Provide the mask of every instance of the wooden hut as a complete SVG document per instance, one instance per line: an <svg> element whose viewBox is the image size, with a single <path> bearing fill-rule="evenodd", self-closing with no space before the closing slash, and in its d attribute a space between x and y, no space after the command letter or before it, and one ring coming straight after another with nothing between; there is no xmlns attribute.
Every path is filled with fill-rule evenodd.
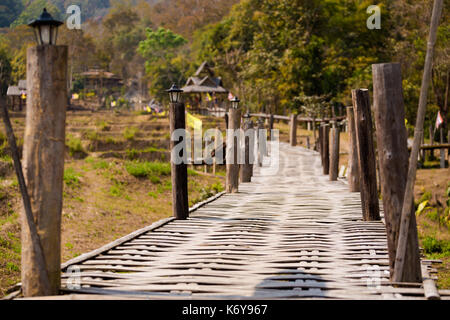
<svg viewBox="0 0 450 320"><path fill-rule="evenodd" d="M193 111L203 114L207 114L222 113L226 112L227 106L227 95L229 91L223 87L223 85L221 77L216 77L212 69L205 60L201 65L193 76L189 77L185 85L182 89L184 93L189 95L188 100L189 100L188 105L192 106Z"/></svg>
<svg viewBox="0 0 450 320"><path fill-rule="evenodd" d="M9 107L13 110L23 111L23 106L26 105L26 98L27 94L26 89L26 80L19 80L19 82L17 86L9 86L7 91L7 95L9 99Z"/></svg>

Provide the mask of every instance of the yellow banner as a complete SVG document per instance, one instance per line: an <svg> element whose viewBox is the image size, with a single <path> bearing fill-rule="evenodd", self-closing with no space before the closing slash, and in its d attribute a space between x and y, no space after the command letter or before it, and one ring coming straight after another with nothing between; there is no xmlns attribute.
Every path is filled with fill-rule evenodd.
<svg viewBox="0 0 450 320"><path fill-rule="evenodd" d="M202 121L199 119L195 117L188 112L186 114L186 121L188 126L194 128L194 130L201 130L202 128Z"/></svg>

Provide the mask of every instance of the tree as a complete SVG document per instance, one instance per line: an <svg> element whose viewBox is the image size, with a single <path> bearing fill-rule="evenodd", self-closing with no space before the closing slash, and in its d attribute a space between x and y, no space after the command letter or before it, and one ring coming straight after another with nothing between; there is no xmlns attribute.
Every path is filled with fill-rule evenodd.
<svg viewBox="0 0 450 320"><path fill-rule="evenodd" d="M9 55L7 51L7 47L4 44L6 39L2 39L0 35L0 96L6 95L6 93L9 83L10 85L11 73L12 70Z"/></svg>
<svg viewBox="0 0 450 320"><path fill-rule="evenodd" d="M30 2L28 6L23 10L19 16L11 25L11 27L15 27L20 25L27 24L31 21L39 17L45 7L49 13L56 19L61 19L62 17L61 13L55 5L49 0L35 0L32 2Z"/></svg>
<svg viewBox="0 0 450 320"><path fill-rule="evenodd" d="M180 70L180 65L182 62L177 55L179 48L188 41L181 36L172 32L171 30L160 27L155 31L149 28L146 31L146 39L139 43L138 52L140 55L146 59L146 70L151 86L150 93L163 100L167 100L167 96L164 90L168 88L174 82L178 83L182 80L183 74L182 70Z"/></svg>
<svg viewBox="0 0 450 320"><path fill-rule="evenodd" d="M23 9L23 5L21 1L13 0L3 0L0 4L0 28L7 27L9 27L12 22L17 19Z"/></svg>

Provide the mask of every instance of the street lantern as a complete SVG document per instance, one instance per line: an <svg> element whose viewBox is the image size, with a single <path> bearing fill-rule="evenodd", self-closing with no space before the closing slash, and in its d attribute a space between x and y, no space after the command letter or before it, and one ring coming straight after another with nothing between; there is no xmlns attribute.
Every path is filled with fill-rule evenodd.
<svg viewBox="0 0 450 320"><path fill-rule="evenodd" d="M165 91L169 93L170 102L173 103L177 103L181 101L181 95L183 91L184 90L179 89L177 85L175 84L173 84L171 88Z"/></svg>
<svg viewBox="0 0 450 320"><path fill-rule="evenodd" d="M63 24L63 22L56 20L47 12L46 8L44 8L42 13L39 18L29 23L28 26L33 28L36 39L38 45L56 45L57 35L58 30L59 26Z"/></svg>
<svg viewBox="0 0 450 320"><path fill-rule="evenodd" d="M239 103L240 101L236 95L231 101L231 107L234 109L238 109L239 107Z"/></svg>

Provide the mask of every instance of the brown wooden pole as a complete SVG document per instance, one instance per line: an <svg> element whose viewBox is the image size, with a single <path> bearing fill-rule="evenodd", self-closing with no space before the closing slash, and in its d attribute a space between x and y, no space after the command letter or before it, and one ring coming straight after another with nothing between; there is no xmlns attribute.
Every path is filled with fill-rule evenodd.
<svg viewBox="0 0 450 320"><path fill-rule="evenodd" d="M356 136L356 132L353 107L347 107L347 117L349 140L349 149L350 147L349 154L348 165L347 178L349 186L349 190L352 192L359 192L360 190L359 163L358 165L358 153Z"/></svg>
<svg viewBox="0 0 450 320"><path fill-rule="evenodd" d="M450 145L450 130L448 130L447 140L447 144L448 142ZM448 148L448 156L449 168L450 166L450 148Z"/></svg>
<svg viewBox="0 0 450 320"><path fill-rule="evenodd" d="M372 64L373 82L373 93L377 141L382 190L382 196L388 244L389 263L392 280L394 268L403 199L405 191L408 167L407 131L405 125L405 110L404 105L401 72L401 68L399 63ZM404 273L403 282L421 282L421 270L416 221L413 215L410 224L407 258L408 272Z"/></svg>
<svg viewBox="0 0 450 320"><path fill-rule="evenodd" d="M411 217L414 216L414 208L413 204L414 194L414 186L416 177L417 161L421 138L423 134L427 100L427 96L432 70L434 45L436 41L438 27L443 5L443 0L435 0L432 14L430 32L428 40L424 71L422 81L415 129L414 132L414 139L409 162L407 180L402 208L400 229L394 271L394 281L399 282L403 281L406 271L409 270L409 266L405 267L408 243Z"/></svg>
<svg viewBox="0 0 450 320"><path fill-rule="evenodd" d="M218 142L219 139L217 138L220 133L221 135L221 133L217 126L215 129L216 131L214 138L214 150L215 154L213 158L213 175L216 175L216 169L217 163L216 154L218 147L219 147Z"/></svg>
<svg viewBox="0 0 450 320"><path fill-rule="evenodd" d="M319 151L319 145L317 141L316 124L315 118L313 118L312 127L313 131L314 145L314 149L317 151Z"/></svg>
<svg viewBox="0 0 450 320"><path fill-rule="evenodd" d="M306 136L306 145L307 149L310 149L310 137L308 136Z"/></svg>
<svg viewBox="0 0 450 320"><path fill-rule="evenodd" d="M254 134L253 126L253 122L249 119L245 120L243 128L244 132L244 163L240 167L240 182L244 183L251 182L251 178L253 173L253 165L254 137L249 136Z"/></svg>
<svg viewBox="0 0 450 320"><path fill-rule="evenodd" d="M354 110L355 126L358 154L358 164L360 176L360 184L363 219L366 221L380 220L377 186L375 155L372 133L372 120L371 116L369 94L367 89L357 89L352 91L352 98Z"/></svg>
<svg viewBox="0 0 450 320"><path fill-rule="evenodd" d="M187 149L186 136L187 132L185 124L185 107L183 103L169 103L169 115L171 138L170 144L171 150L171 170L172 192L172 210L173 216L177 219L187 219L189 215L188 194L187 156ZM181 135L177 136L173 135L175 130L181 131ZM191 150L191 158L194 159L194 152Z"/></svg>
<svg viewBox="0 0 450 320"><path fill-rule="evenodd" d="M2 116L4 121L6 134L11 152L21 194L23 201L24 210L25 216L24 220L26 220L30 235L36 262L40 286L43 288L41 290L43 295L50 295L50 284L45 259L44 252L38 232L32 211L31 204L25 180L15 137L13 131L8 112L8 108L5 100L0 92L0 107L2 112Z"/></svg>
<svg viewBox="0 0 450 320"><path fill-rule="evenodd" d="M434 143L434 131L432 125L431 126L430 124L429 129L430 145L433 145ZM430 161L434 160L434 149L430 149L430 153L429 158Z"/></svg>
<svg viewBox="0 0 450 320"><path fill-rule="evenodd" d="M290 145L292 146L296 146L297 144L296 134L297 130L297 117L295 114L291 114L290 117Z"/></svg>
<svg viewBox="0 0 450 320"><path fill-rule="evenodd" d="M329 125L325 123L322 127L322 136L323 142L321 146L322 148L323 168L323 174L328 176L329 172Z"/></svg>
<svg viewBox="0 0 450 320"><path fill-rule="evenodd" d="M333 127L331 130L331 144L330 165L330 181L336 181L338 177L339 171L339 159L340 131L338 125L337 127L335 122L333 123Z"/></svg>
<svg viewBox="0 0 450 320"><path fill-rule="evenodd" d="M440 168L445 168L445 150L446 149L442 148L440 150ZM440 128L440 143L443 144L444 142L444 133L442 125Z"/></svg>
<svg viewBox="0 0 450 320"><path fill-rule="evenodd" d="M269 119L269 132L268 137L269 135L269 139L272 139L272 131L274 127L274 115L272 114L270 114Z"/></svg>
<svg viewBox="0 0 450 320"><path fill-rule="evenodd" d="M318 131L318 141L316 141L319 154L320 154L321 160L321 164L323 168L323 127L324 126L320 125Z"/></svg>
<svg viewBox="0 0 450 320"><path fill-rule="evenodd" d="M241 110L239 109L229 108L229 126L227 131L226 156L226 193L234 193L238 192L239 177L238 151L240 126Z"/></svg>
<svg viewBox="0 0 450 320"><path fill-rule="evenodd" d="M39 275L41 266L37 262L32 238L26 217L26 212L22 214L22 261L21 265L22 279L22 289L24 296L55 295L59 293L61 278L61 218L63 194L64 157L65 145L65 127L67 100L67 68L68 50L67 46L46 46L30 47L27 52L27 99L26 126L23 150L23 162L24 176L30 199L31 207L45 258L45 264L50 286L48 291Z"/></svg>

